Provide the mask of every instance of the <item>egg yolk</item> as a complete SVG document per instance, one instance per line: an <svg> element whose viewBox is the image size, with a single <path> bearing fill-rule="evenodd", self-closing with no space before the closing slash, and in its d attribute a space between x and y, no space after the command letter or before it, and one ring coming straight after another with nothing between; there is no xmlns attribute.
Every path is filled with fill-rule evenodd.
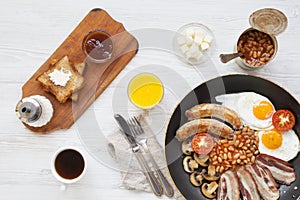
<svg viewBox="0 0 300 200"><path fill-rule="evenodd" d="M274 111L273 107L271 103L267 101L261 101L253 107L253 113L255 117L261 120L263 120L267 119L271 116Z"/></svg>
<svg viewBox="0 0 300 200"><path fill-rule="evenodd" d="M282 134L274 130L273 130L266 132L262 134L262 142L264 145L265 146L270 149L276 149L280 147L282 143Z"/></svg>

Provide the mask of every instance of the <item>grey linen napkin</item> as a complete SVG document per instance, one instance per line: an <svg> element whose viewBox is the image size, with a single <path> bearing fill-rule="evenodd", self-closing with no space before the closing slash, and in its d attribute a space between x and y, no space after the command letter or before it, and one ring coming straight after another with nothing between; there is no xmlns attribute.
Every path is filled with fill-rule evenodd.
<svg viewBox="0 0 300 200"><path fill-rule="evenodd" d="M116 127L116 129L107 137L108 141L108 146L109 152L114 159L118 164L120 169L122 184L126 189L131 190L143 191L147 192L151 192L151 189L146 179L146 178L142 172L137 160L133 154L129 145L124 137L120 137L122 134L120 129ZM173 186L175 192L173 199L183 200L185 199L178 190L174 184L172 180L166 167L166 162L164 156L164 151L162 147L157 140L150 126L148 125L147 120L148 112L144 112L138 115L138 118L143 128L146 133L148 140L148 146L154 158L161 170L168 180Z"/></svg>

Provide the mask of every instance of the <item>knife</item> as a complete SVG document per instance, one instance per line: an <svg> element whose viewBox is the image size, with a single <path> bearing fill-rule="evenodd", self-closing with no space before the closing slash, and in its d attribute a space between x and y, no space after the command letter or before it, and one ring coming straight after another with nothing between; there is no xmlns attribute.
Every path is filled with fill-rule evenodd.
<svg viewBox="0 0 300 200"><path fill-rule="evenodd" d="M151 187L152 191L156 196L160 196L163 194L163 190L161 185L157 178L155 176L153 172L149 166L142 153L140 150L140 148L133 135L131 131L129 126L126 121L121 115L117 114L115 114L114 117L123 131L123 132L131 147L132 151L136 157L143 171L143 172L147 179Z"/></svg>

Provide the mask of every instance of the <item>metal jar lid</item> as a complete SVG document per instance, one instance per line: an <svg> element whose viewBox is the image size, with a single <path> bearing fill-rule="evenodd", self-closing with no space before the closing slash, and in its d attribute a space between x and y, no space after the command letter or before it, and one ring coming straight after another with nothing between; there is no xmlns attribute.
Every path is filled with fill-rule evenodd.
<svg viewBox="0 0 300 200"><path fill-rule="evenodd" d="M40 118L42 111L41 105L40 105L38 101L33 98L29 97L28 97L19 101L16 107L16 113L19 119L24 122L27 123L31 123L36 121Z"/></svg>
<svg viewBox="0 0 300 200"><path fill-rule="evenodd" d="M258 31L264 32L271 35L278 35L284 31L287 27L288 23L287 17L281 11L271 8L264 8L266 9L261 9L256 11L250 15L249 20L250 25L255 29L260 30Z"/></svg>

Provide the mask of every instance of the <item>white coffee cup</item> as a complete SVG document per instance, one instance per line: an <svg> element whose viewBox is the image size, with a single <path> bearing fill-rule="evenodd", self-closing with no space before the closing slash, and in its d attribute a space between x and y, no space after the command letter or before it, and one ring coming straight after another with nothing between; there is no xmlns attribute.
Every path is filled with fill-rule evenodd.
<svg viewBox="0 0 300 200"><path fill-rule="evenodd" d="M75 147L70 146L66 146L66 147L59 148L54 154L51 160L51 171L55 178L62 183L61 190L66 190L68 184L71 184L76 182L80 180L84 175L86 171L87 166L86 159L84 155L81 150Z"/></svg>

